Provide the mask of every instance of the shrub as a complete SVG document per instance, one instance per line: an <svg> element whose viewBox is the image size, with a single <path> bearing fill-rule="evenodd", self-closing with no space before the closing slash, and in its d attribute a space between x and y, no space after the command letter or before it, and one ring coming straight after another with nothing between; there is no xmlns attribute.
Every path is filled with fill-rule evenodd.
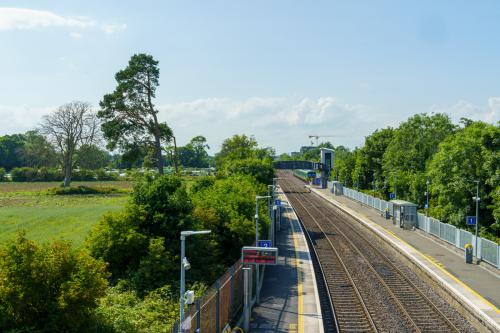
<svg viewBox="0 0 500 333"><path fill-rule="evenodd" d="M102 181L115 181L119 179L119 174L118 174L115 172L106 172L105 170L101 169L100 169L96 171L96 176L97 180Z"/></svg>
<svg viewBox="0 0 500 333"><path fill-rule="evenodd" d="M26 167L21 167L12 169L11 174L12 181L19 182L28 182L51 181L60 181L64 178L60 170L55 169L51 169L45 168L38 169Z"/></svg>
<svg viewBox="0 0 500 333"><path fill-rule="evenodd" d="M2 182L7 181L6 172L4 168L0 168L0 182Z"/></svg>
<svg viewBox="0 0 500 333"><path fill-rule="evenodd" d="M147 333L170 332L171 328L178 316L178 295L167 287L156 290L150 293L143 298L139 297L135 291L125 290L120 286L116 286L108 289L106 296L100 300L100 304L96 312L106 326L110 327L113 332L142 332Z"/></svg>
<svg viewBox="0 0 500 333"><path fill-rule="evenodd" d="M61 181L65 178L64 177L61 171L57 169L51 169L43 167L38 170L36 178L36 181Z"/></svg>
<svg viewBox="0 0 500 333"><path fill-rule="evenodd" d="M79 251L72 249L70 243L58 241L53 243L40 246L29 240L21 233L17 240L9 242L0 252L0 331L16 330L21 331L62 332L77 332L86 330L89 318L98 304L98 299L104 295L107 287L107 275L104 262L91 257L84 251Z"/></svg>
<svg viewBox="0 0 500 333"><path fill-rule="evenodd" d="M19 182L26 182L33 181L36 179L37 171L36 169L27 167L21 167L17 168L13 168L11 171L11 177L12 181Z"/></svg>
<svg viewBox="0 0 500 333"><path fill-rule="evenodd" d="M49 194L58 195L80 195L101 194L109 194L120 193L119 189L111 187L93 187L82 185L75 187L68 187L54 188L49 190Z"/></svg>
<svg viewBox="0 0 500 333"><path fill-rule="evenodd" d="M96 179L96 174L91 170L81 169L79 170L75 170L73 173L71 180L74 181L95 181Z"/></svg>
<svg viewBox="0 0 500 333"><path fill-rule="evenodd" d="M129 272L137 270L141 257L147 253L148 241L147 237L138 231L138 225L141 218L140 211L136 211L132 206L123 212L106 214L91 231L86 241L88 249L94 257L103 259L108 265L112 280L116 281L121 278L127 277Z"/></svg>
<svg viewBox="0 0 500 333"><path fill-rule="evenodd" d="M129 278L140 293L151 290L178 278L178 269L177 260L180 250L179 237L181 230L192 229L194 225L191 215L192 205L185 188L180 179L173 176L156 176L158 178L146 177L135 186L132 195L131 202L125 211L121 213L106 215L91 232L87 240L87 245L94 257L101 258L109 264L109 268L115 281L121 278Z"/></svg>

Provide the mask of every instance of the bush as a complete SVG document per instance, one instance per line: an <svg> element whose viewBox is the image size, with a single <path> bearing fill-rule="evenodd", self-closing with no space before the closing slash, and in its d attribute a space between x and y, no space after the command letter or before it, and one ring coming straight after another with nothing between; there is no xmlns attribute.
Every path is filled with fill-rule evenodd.
<svg viewBox="0 0 500 333"><path fill-rule="evenodd" d="M98 299L105 294L107 286L107 275L104 262L92 258L84 251L77 251L71 248L70 243L58 241L42 246L37 245L20 234L17 240L9 242L0 252L0 331L15 330L19 331L58 332L74 332L87 331L89 320L98 304Z"/></svg>
<svg viewBox="0 0 500 333"><path fill-rule="evenodd" d="M16 168L12 169L11 173L11 177L12 181L17 182L30 182L53 181L60 181L64 178L60 170L55 169L51 169L45 168L38 169L26 167Z"/></svg>
<svg viewBox="0 0 500 333"><path fill-rule="evenodd" d="M37 180L35 181L61 181L65 178L64 177L61 171L57 169L50 169L43 167L38 170L36 178Z"/></svg>
<svg viewBox="0 0 500 333"><path fill-rule="evenodd" d="M91 170L81 169L79 170L75 170L72 175L71 180L74 181L95 181L96 179L96 174Z"/></svg>
<svg viewBox="0 0 500 333"><path fill-rule="evenodd" d="M6 172L4 168L0 168L0 182L2 182L7 181Z"/></svg>
<svg viewBox="0 0 500 333"><path fill-rule="evenodd" d="M255 236L255 225L254 221L255 209L255 196L266 191L266 186L257 183L253 177L248 175L234 175L228 178L215 180L212 186L203 188L192 195L195 207L193 215L203 225L203 229L212 229L211 236L218 245L214 250L212 265L221 264L230 265L240 256L241 247L252 243ZM266 236L269 222L266 203L262 200L260 215L260 233Z"/></svg>
<svg viewBox="0 0 500 333"><path fill-rule="evenodd" d="M137 270L141 257L147 253L148 241L147 236L139 233L138 228L139 221L141 217L140 211L136 211L133 207L129 207L126 211L117 213L110 213L105 215L92 230L89 235L86 242L89 250L94 257L103 259L108 265L112 280L116 282L118 279L127 277L129 272Z"/></svg>
<svg viewBox="0 0 500 333"><path fill-rule="evenodd" d="M93 187L82 185L75 187L67 187L55 188L48 190L49 194L56 195L92 195L99 194L104 195L109 194L120 193L119 189L111 187Z"/></svg>
<svg viewBox="0 0 500 333"><path fill-rule="evenodd" d="M142 332L147 333L170 332L171 328L178 316L178 295L166 287L153 291L143 298L139 297L135 291L125 290L119 286L108 289L106 296L101 299L99 307L96 312L102 322L114 332Z"/></svg>
<svg viewBox="0 0 500 333"><path fill-rule="evenodd" d="M132 194L131 202L125 211L121 213L106 215L91 232L87 240L87 245L94 257L101 258L108 263L114 281L123 278L128 278L139 293L154 289L178 278L178 269L177 260L180 250L179 238L181 230L191 229L195 227L191 216L192 206L185 188L180 179L173 176L157 176L157 178L147 177L137 183Z"/></svg>
<svg viewBox="0 0 500 333"><path fill-rule="evenodd" d="M19 182L25 182L34 181L36 178L37 170L33 168L23 167L19 167L21 168L13 168L11 171L11 177L12 181Z"/></svg>
<svg viewBox="0 0 500 333"><path fill-rule="evenodd" d="M96 171L96 176L97 180L102 181L114 181L119 180L119 174L118 174L115 172L106 172L105 170L101 169L100 169Z"/></svg>

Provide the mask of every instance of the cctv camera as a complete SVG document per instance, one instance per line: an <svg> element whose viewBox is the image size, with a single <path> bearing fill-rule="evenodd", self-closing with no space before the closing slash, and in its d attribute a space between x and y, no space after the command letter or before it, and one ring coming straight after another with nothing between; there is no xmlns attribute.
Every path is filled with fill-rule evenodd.
<svg viewBox="0 0 500 333"><path fill-rule="evenodd" d="M184 269L187 270L188 270L192 267L191 266L189 262L186 257L183 260Z"/></svg>

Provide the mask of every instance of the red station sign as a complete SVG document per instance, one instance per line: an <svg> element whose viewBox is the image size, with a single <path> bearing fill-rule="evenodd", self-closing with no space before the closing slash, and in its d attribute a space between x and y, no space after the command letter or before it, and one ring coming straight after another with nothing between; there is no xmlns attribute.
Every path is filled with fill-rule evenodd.
<svg viewBox="0 0 500 333"><path fill-rule="evenodd" d="M271 247L242 247L242 259L243 263L249 264L268 265L276 265L278 256L278 249Z"/></svg>

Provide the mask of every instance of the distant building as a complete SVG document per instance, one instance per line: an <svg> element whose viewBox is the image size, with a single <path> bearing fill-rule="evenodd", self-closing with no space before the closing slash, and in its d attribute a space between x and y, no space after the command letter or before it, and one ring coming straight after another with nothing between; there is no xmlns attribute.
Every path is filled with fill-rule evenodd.
<svg viewBox="0 0 500 333"><path fill-rule="evenodd" d="M299 152L292 152L289 154L293 157L297 157L301 155L301 153Z"/></svg>
<svg viewBox="0 0 500 333"><path fill-rule="evenodd" d="M300 149L300 153L303 154L306 152L317 148L318 147L312 146L302 146Z"/></svg>

